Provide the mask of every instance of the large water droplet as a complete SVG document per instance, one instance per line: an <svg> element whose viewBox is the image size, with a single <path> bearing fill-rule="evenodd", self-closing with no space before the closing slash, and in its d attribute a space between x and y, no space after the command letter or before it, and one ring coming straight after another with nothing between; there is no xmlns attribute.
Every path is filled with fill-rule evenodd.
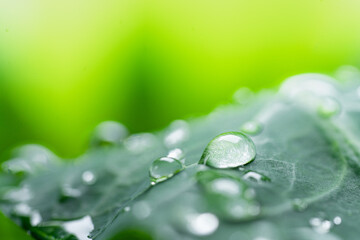
<svg viewBox="0 0 360 240"><path fill-rule="evenodd" d="M185 166L178 160L173 158L167 157L163 157L158 159L153 162L150 168L150 176L153 182L158 183L156 182L161 182L171 177L182 170Z"/></svg>
<svg viewBox="0 0 360 240"><path fill-rule="evenodd" d="M335 115L339 113L341 109L340 104L339 102L332 98L328 97L327 98L323 98L320 102L320 104L318 107L318 114L319 112L320 116L325 117L327 118Z"/></svg>
<svg viewBox="0 0 360 240"><path fill-rule="evenodd" d="M210 213L205 213L197 214L199 213L195 213L191 214L186 215L186 223L187 221L186 227L189 232L194 235L199 236L205 236L210 235L216 231L219 225L219 221L217 217L214 214Z"/></svg>
<svg viewBox="0 0 360 240"><path fill-rule="evenodd" d="M94 230L94 226L92 220L90 216L86 216L82 218L77 220L76 220L63 223L63 226L66 231L74 235L80 240L89 240L88 235L89 237L90 232Z"/></svg>
<svg viewBox="0 0 360 240"><path fill-rule="evenodd" d="M94 140L93 141L95 145L99 145L114 144L121 142L128 134L128 131L126 127L120 123L113 121L106 121L101 123L96 127L95 132Z"/></svg>
<svg viewBox="0 0 360 240"><path fill-rule="evenodd" d="M255 121L250 121L243 124L240 130L246 134L255 135L259 134L262 130L262 126L259 122Z"/></svg>
<svg viewBox="0 0 360 240"><path fill-rule="evenodd" d="M212 167L219 168L232 168L244 165L254 160L256 153L255 146L252 140L244 134L239 132L228 132L219 135L212 140L207 146L201 158L200 163L205 164Z"/></svg>
<svg viewBox="0 0 360 240"><path fill-rule="evenodd" d="M179 144L186 140L189 136L190 130L187 122L183 120L177 120L173 122L172 122L169 127L165 136L164 141L165 145L168 147L174 147Z"/></svg>
<svg viewBox="0 0 360 240"><path fill-rule="evenodd" d="M260 173L253 171L247 171L243 176L244 179L247 180L254 181L258 183L264 182L268 182L272 180L271 179L264 175Z"/></svg>

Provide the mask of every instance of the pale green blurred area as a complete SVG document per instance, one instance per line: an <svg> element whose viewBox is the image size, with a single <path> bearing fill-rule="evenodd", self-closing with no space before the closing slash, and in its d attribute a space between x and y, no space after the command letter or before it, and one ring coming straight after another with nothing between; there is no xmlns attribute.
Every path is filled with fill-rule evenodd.
<svg viewBox="0 0 360 240"><path fill-rule="evenodd" d="M146 131L164 128L171 120L209 113L217 104L230 102L232 93L240 87L247 86L254 90L277 86L284 78L298 73L311 72L332 73L341 65L360 66L360 0L303 0L299 1L279 0L194 0L172 1L166 0L140 1L128 0L124 1L74 0L51 1L45 0L0 0L0 150L5 157L7 151L18 144L29 142L42 143L63 157L75 157L86 149L91 131L102 120L116 120L122 122L133 132Z"/></svg>

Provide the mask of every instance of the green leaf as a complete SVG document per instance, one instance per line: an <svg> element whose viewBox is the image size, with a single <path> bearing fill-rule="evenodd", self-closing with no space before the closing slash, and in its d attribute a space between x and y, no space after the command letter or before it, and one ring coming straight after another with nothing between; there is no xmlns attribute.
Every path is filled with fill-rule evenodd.
<svg viewBox="0 0 360 240"><path fill-rule="evenodd" d="M0 177L7 180L0 185L2 211L38 239L72 239L71 233L79 239L85 239L88 233L92 239L207 239L357 239L359 234L360 194L360 98L357 90L359 84L356 80L339 83L326 76L313 74L294 77L285 82L278 93L264 91L245 106L233 105L218 108L208 116L186 122L178 120L161 132L131 136L120 145L95 147L71 163L55 164L48 168L27 173L23 176L3 173ZM240 131L249 121L258 124L256 131L246 131L256 146L256 159L241 168L215 169L198 163L206 146L213 138L222 133ZM168 175L164 181L152 185L148 170L154 160L165 156L175 148L179 148L184 156L180 159L186 167L181 172ZM68 230L73 225L77 231ZM18 185L15 178L21 178Z"/></svg>

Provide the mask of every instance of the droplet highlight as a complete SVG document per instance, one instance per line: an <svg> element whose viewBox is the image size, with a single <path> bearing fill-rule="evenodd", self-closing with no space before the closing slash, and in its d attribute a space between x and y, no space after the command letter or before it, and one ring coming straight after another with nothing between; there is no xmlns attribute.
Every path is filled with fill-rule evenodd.
<svg viewBox="0 0 360 240"><path fill-rule="evenodd" d="M183 120L177 120L170 124L164 139L164 144L168 147L174 147L179 144L183 142L188 139L190 132L190 130L187 122Z"/></svg>
<svg viewBox="0 0 360 240"><path fill-rule="evenodd" d="M255 146L253 142L249 137L242 133L238 132L228 132L219 135L212 140L206 147L199 163L204 164L216 168L233 168L241 166L247 164L255 159L256 153Z"/></svg>
<svg viewBox="0 0 360 240"><path fill-rule="evenodd" d="M199 214L197 213L189 214L186 216L186 220L187 224L186 225L188 232L189 232L194 235L199 236L207 236L213 234L217 229L219 225L219 221L217 217L214 214L210 213L203 213Z"/></svg>
<svg viewBox="0 0 360 240"><path fill-rule="evenodd" d="M89 185L93 185L97 180L97 178L95 174L91 171L86 171L82 173L82 180L85 184Z"/></svg>
<svg viewBox="0 0 360 240"><path fill-rule="evenodd" d="M173 158L167 157L163 157L154 161L151 166L149 172L150 172L150 176L153 183L156 183L164 181L178 173L182 170L183 170L184 166L179 160Z"/></svg>

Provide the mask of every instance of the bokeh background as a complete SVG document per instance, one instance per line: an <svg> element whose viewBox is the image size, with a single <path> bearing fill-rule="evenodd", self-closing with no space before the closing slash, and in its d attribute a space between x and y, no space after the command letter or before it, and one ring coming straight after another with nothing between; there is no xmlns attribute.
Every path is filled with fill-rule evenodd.
<svg viewBox="0 0 360 240"><path fill-rule="evenodd" d="M332 74L341 65L360 66L360 0L303 0L299 1L277 0L187 0L180 1L158 0L101 0L0 0L0 162L6 159L12 147L25 143L41 143L62 157L72 158L84 152L88 145L92 129L100 122L106 120L116 120L126 125L131 132L151 131L163 128L172 120L205 114L212 110L217 104L230 102L233 92L240 87L246 86L255 91L265 88L275 87L286 77L303 72L318 72ZM28 239L22 231L0 214L0 239Z"/></svg>

